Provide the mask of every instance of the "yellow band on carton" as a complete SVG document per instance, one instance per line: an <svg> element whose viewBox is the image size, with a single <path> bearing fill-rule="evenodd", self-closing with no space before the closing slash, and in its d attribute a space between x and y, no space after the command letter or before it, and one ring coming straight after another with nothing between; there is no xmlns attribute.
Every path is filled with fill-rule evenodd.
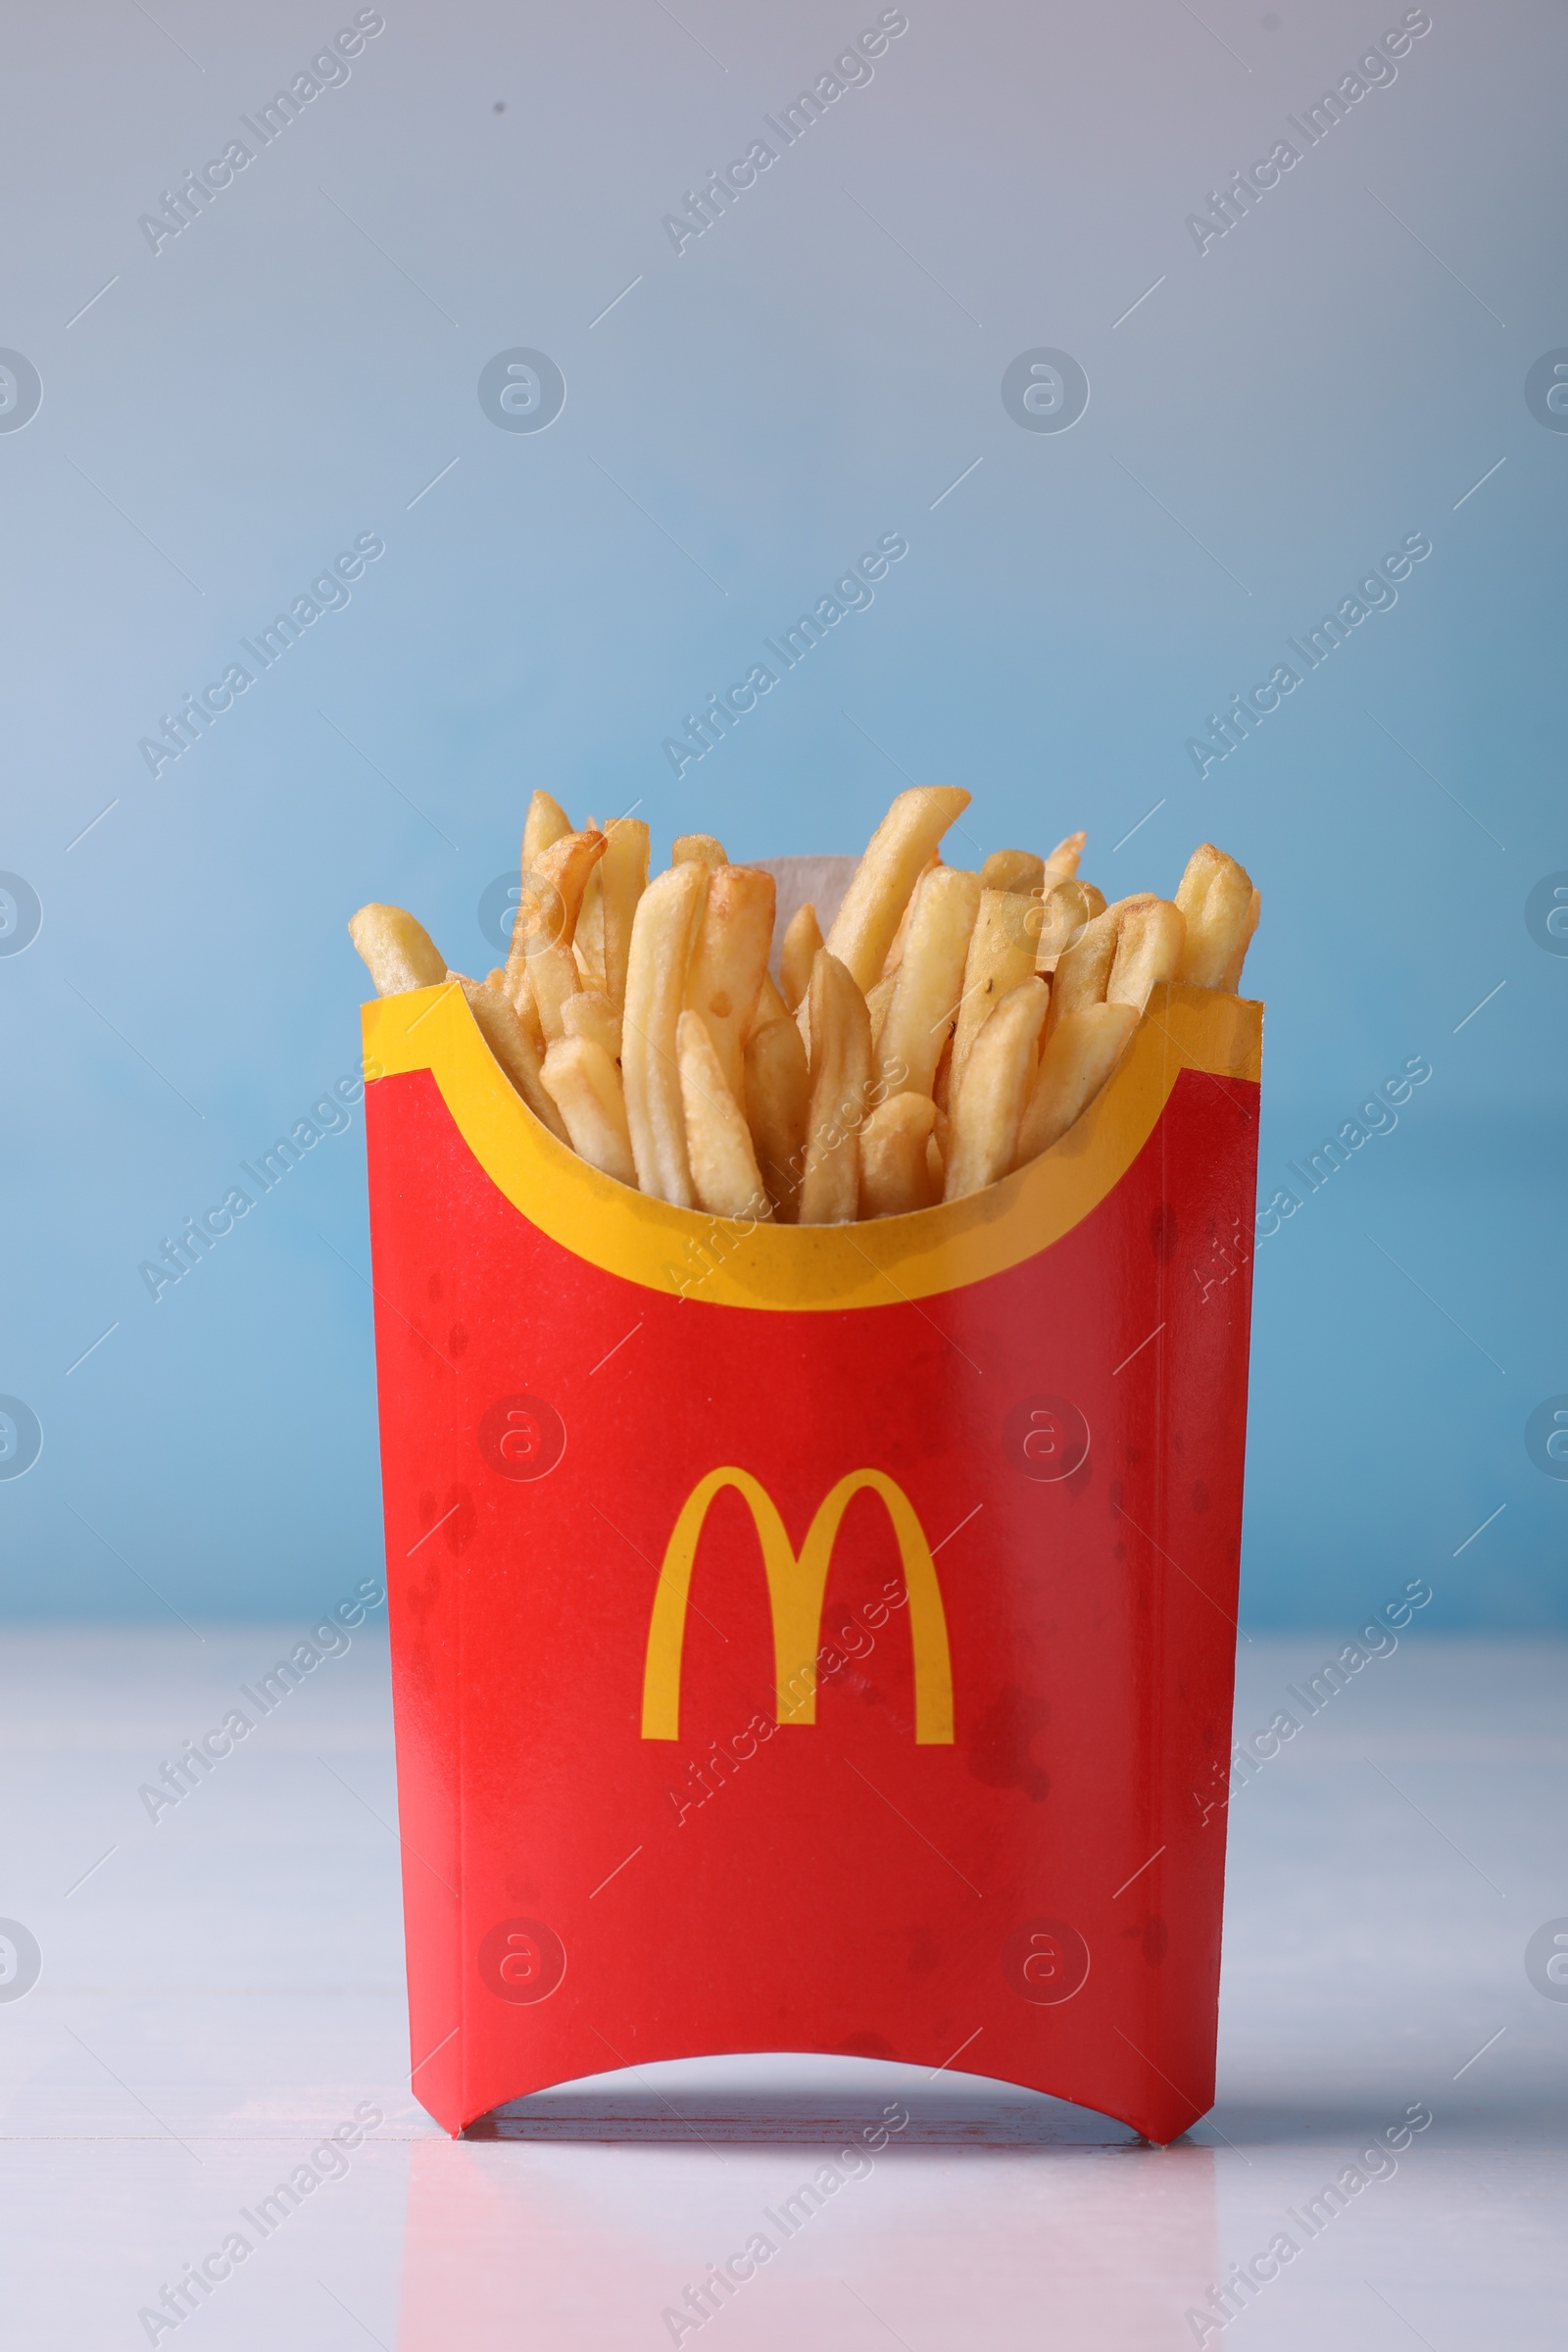
<svg viewBox="0 0 1568 2352"><path fill-rule="evenodd" d="M657 1291L719 1304L767 1309L835 1311L928 1298L1005 1271L1062 1238L1111 1192L1148 1141L1182 1069L1204 1072L1217 1083L1260 1077L1262 1005L1218 992L1173 983L1156 987L1127 1054L1100 1097L1064 1139L1030 1164L982 1193L906 1215L835 1226L790 1226L725 1219L651 1199L595 1170L540 1125L498 1067L455 983L373 1001L362 1008L366 1061L384 1076L428 1069L466 1146L506 1200L561 1246L607 1271Z"/></svg>

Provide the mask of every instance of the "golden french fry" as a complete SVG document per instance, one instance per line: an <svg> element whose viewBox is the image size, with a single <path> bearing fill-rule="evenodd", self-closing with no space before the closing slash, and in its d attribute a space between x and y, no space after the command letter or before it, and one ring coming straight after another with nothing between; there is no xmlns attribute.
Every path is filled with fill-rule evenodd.
<svg viewBox="0 0 1568 2352"><path fill-rule="evenodd" d="M859 1139L871 1070L870 1024L863 994L845 964L825 947L814 959L808 999L812 1042L810 1060L811 1085L804 1175L800 1195L800 1223L835 1223L855 1220L858 1203Z"/></svg>
<svg viewBox="0 0 1568 2352"><path fill-rule="evenodd" d="M1246 931L1251 905L1252 883L1242 865L1207 842L1194 852L1177 890L1176 903L1186 918L1186 943L1178 977L1197 986L1220 988L1231 959Z"/></svg>
<svg viewBox="0 0 1568 2352"><path fill-rule="evenodd" d="M531 896L537 904L535 934L568 941L573 940L589 876L608 851L608 837L595 827L559 837L534 860L523 877L522 907L526 907Z"/></svg>
<svg viewBox="0 0 1568 2352"><path fill-rule="evenodd" d="M744 1113L727 1080L715 1046L702 1013L689 1009L681 1012L677 1027L677 1052L687 1152L696 1205L710 1213L732 1218L769 1218L771 1211Z"/></svg>
<svg viewBox="0 0 1568 2352"><path fill-rule="evenodd" d="M937 850L916 879L882 966L882 977L886 978L897 970L904 954L907 929L921 881L925 874L942 864L941 852Z"/></svg>
<svg viewBox="0 0 1568 2352"><path fill-rule="evenodd" d="M869 1113L860 1132L859 1217L866 1218L907 1213L932 1205L939 1197L933 1182L928 1153L937 1113L929 1095L906 1092L891 1097Z"/></svg>
<svg viewBox="0 0 1568 2352"><path fill-rule="evenodd" d="M560 1141L572 1141L545 1084L539 1055L533 1041L505 994L488 983L481 984L450 971L445 976L459 985L480 1031L500 1067L532 1112Z"/></svg>
<svg viewBox="0 0 1568 2352"><path fill-rule="evenodd" d="M803 1172L810 1089L808 1057L796 1022L786 1014L756 1027L745 1044L744 1060L746 1112L760 1169L779 1221L794 1222Z"/></svg>
<svg viewBox="0 0 1568 2352"><path fill-rule="evenodd" d="M1220 986L1227 993L1238 994L1246 957L1260 917L1260 892L1255 886L1252 891L1246 924L1225 970Z"/></svg>
<svg viewBox="0 0 1568 2352"><path fill-rule="evenodd" d="M601 886L604 986L618 1013L624 1005L631 934L637 906L648 882L651 844L649 825L643 820L627 817L613 820L604 829L607 846L602 863L596 869Z"/></svg>
<svg viewBox="0 0 1568 2352"><path fill-rule="evenodd" d="M1086 831L1080 830L1066 836L1045 860L1047 884L1055 879L1073 879L1077 874L1080 858L1087 839Z"/></svg>
<svg viewBox="0 0 1568 2352"><path fill-rule="evenodd" d="M1185 921L1178 906L1151 895L1135 896L1119 903L1116 950L1105 991L1105 1002L1131 1005L1141 1014L1155 984L1174 979L1181 963L1185 937Z"/></svg>
<svg viewBox="0 0 1568 2352"><path fill-rule="evenodd" d="M980 870L982 888L1014 893L1025 896L1040 896L1047 884L1046 860L1036 854L1013 850L1002 850L989 855Z"/></svg>
<svg viewBox="0 0 1568 2352"><path fill-rule="evenodd" d="M1090 918L1105 911L1106 902L1102 891L1092 883L1081 884L1085 892L1089 906Z"/></svg>
<svg viewBox="0 0 1568 2352"><path fill-rule="evenodd" d="M1031 973L1004 996L977 1034L963 1071L952 1125L951 1149L946 1158L944 1199L952 1201L983 1189L1010 1171L1033 1074L1035 1047L1049 1006L1050 985Z"/></svg>
<svg viewBox="0 0 1568 2352"><path fill-rule="evenodd" d="M713 870L728 864L727 855L722 844L710 834L694 833L676 838L672 846L671 864L695 859Z"/></svg>
<svg viewBox="0 0 1568 2352"><path fill-rule="evenodd" d="M564 947L569 954L589 874L606 853L607 843L604 833L585 831L559 836L523 870L520 899L514 922L507 963L509 994L516 995L524 962L534 960L553 948Z"/></svg>
<svg viewBox="0 0 1568 2352"><path fill-rule="evenodd" d="M904 956L896 971L892 1003L877 1041L877 1076L883 1085L930 1095L963 989L965 965L981 898L980 877L959 867L936 866L923 875L914 894L906 932Z"/></svg>
<svg viewBox="0 0 1568 2352"><path fill-rule="evenodd" d="M1119 1060L1140 1020L1137 1007L1129 1004L1088 1004L1063 1015L1044 1045L1034 1084L1018 1134L1013 1164L1021 1167L1065 1135L1098 1094Z"/></svg>
<svg viewBox="0 0 1568 2352"><path fill-rule="evenodd" d="M709 886L710 869L701 861L687 860L660 874L640 897L633 924L627 973L621 1059L627 1116L638 1181L643 1192L687 1208L695 1203L685 1138L676 1038L691 949Z"/></svg>
<svg viewBox="0 0 1568 2352"><path fill-rule="evenodd" d="M871 1029L873 1054L876 1054L896 989L898 974L896 970L884 975L867 994L866 1001Z"/></svg>
<svg viewBox="0 0 1568 2352"><path fill-rule="evenodd" d="M604 993L604 979L601 921L602 915L597 885L591 879L572 951L581 988L586 991Z"/></svg>
<svg viewBox="0 0 1568 2352"><path fill-rule="evenodd" d="M926 1165L932 1202L941 1201L945 1180L945 1161L937 1134L933 1132L926 1144ZM943 1115L938 1111L939 1120Z"/></svg>
<svg viewBox="0 0 1568 2352"><path fill-rule="evenodd" d="M1007 892L982 890L969 941L956 1015L949 1103L956 1110L961 1096L967 1062L979 1032L1003 998L1036 972L1036 945L1040 916L1039 902Z"/></svg>
<svg viewBox="0 0 1568 2352"><path fill-rule="evenodd" d="M566 997L561 1006L562 1030L565 1037L586 1037L597 1043L612 1061L619 1061L622 1031L621 1016L606 992L583 989Z"/></svg>
<svg viewBox="0 0 1568 2352"><path fill-rule="evenodd" d="M497 966L486 976L486 986L507 998L520 1020L537 1055L542 1059L545 1049L545 1039L537 1005L534 1001L529 973L525 965L514 991L509 990L506 970Z"/></svg>
<svg viewBox="0 0 1568 2352"><path fill-rule="evenodd" d="M524 876L538 859L556 841L572 832L571 821L560 805L544 790L536 790L531 796L523 830L521 856L521 870Z"/></svg>
<svg viewBox="0 0 1568 2352"><path fill-rule="evenodd" d="M1052 1001L1045 1032L1047 1041L1064 1016L1088 1004L1103 1003L1115 956L1119 918L1117 908L1108 908L1093 917L1058 959L1052 983Z"/></svg>
<svg viewBox="0 0 1568 2352"><path fill-rule="evenodd" d="M792 1013L769 972L764 974L752 1021L752 1030L758 1030L778 1018L792 1017L800 1033L808 1061L809 1054L808 1016L808 994L803 997Z"/></svg>
<svg viewBox="0 0 1568 2352"><path fill-rule="evenodd" d="M792 1018L791 1012L770 974L764 970L748 1034L753 1034L776 1020Z"/></svg>
<svg viewBox="0 0 1568 2352"><path fill-rule="evenodd" d="M506 969L505 988L522 1018L529 1020L523 1005L530 1002L546 1045L564 1035L561 1008L567 998L582 989L583 979L572 942L588 878L607 850L604 834L585 831L559 836L538 857L525 874Z"/></svg>
<svg viewBox="0 0 1568 2352"><path fill-rule="evenodd" d="M952 1094L952 1067L955 1031L950 1027L940 1054L932 1084L932 1095L939 1112L939 1138L945 1135L945 1123L949 1117ZM946 1157L946 1141L941 1145Z"/></svg>
<svg viewBox="0 0 1568 2352"><path fill-rule="evenodd" d="M969 792L956 786L914 787L897 796L864 853L829 933L825 946L863 993L882 975L884 963L916 880L951 824L969 803Z"/></svg>
<svg viewBox="0 0 1568 2352"><path fill-rule="evenodd" d="M602 886L605 861L601 858L588 874L572 938L573 952L585 990L603 990L605 985L604 955L604 911ZM591 833L600 830L591 814L584 829Z"/></svg>
<svg viewBox="0 0 1568 2352"><path fill-rule="evenodd" d="M808 901L798 909L785 930L780 952L780 977L783 1002L792 1014L807 996L814 956L824 943L813 905Z"/></svg>
<svg viewBox="0 0 1568 2352"><path fill-rule="evenodd" d="M1047 884L1041 904L1040 930L1037 946L1037 969L1048 972L1054 970L1055 962L1076 938L1095 912L1102 911L1103 902L1097 907L1091 905L1090 889L1075 878Z"/></svg>
<svg viewBox="0 0 1568 2352"><path fill-rule="evenodd" d="M347 923L353 944L369 971L378 996L384 997L440 984L448 974L445 960L421 925L410 912L392 906L371 903L360 908Z"/></svg>
<svg viewBox="0 0 1568 2352"><path fill-rule="evenodd" d="M547 1045L565 1036L564 1006L571 997L582 992L582 978L571 946L558 941L527 957L524 969L530 1001Z"/></svg>
<svg viewBox="0 0 1568 2352"><path fill-rule="evenodd" d="M686 978L685 1006L704 1020L728 1089L738 1107L744 1110L743 1045L767 969L777 892L773 876L757 868L724 864L711 869L705 907L698 927Z"/></svg>
<svg viewBox="0 0 1568 2352"><path fill-rule="evenodd" d="M552 1043L544 1058L542 1077L579 1156L608 1175L633 1188L637 1182L620 1073L603 1047L590 1037L567 1035Z"/></svg>

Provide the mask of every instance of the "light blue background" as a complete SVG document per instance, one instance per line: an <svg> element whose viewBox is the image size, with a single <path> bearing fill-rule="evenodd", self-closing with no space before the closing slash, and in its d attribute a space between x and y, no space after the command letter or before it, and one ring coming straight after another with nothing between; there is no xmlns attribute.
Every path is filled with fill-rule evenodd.
<svg viewBox="0 0 1568 2352"><path fill-rule="evenodd" d="M0 966L8 1212L0 1383L40 1416L42 1458L0 1492L0 1608L33 1615L266 1614L315 1606L380 1562L362 1125L324 1142L177 1288L151 1301L136 1267L356 1062L362 975L343 921L369 897L415 906L455 963L483 969L477 898L514 858L527 791L544 783L580 814L641 805L661 855L676 830L717 830L735 856L858 849L905 775L969 786L972 853L1090 826L1087 868L1109 893L1174 886L1192 844L1212 835L1248 862L1266 900L1248 981L1268 1003L1263 1196L1410 1054L1431 1059L1432 1081L1258 1255L1245 1611L1252 1622L1347 1624L1420 1573L1444 1625L1563 1625L1567 1492L1526 1456L1529 1410L1567 1384L1562 1190L1567 968L1525 930L1530 886L1568 861L1561 698L1568 442L1527 413L1525 371L1568 334L1560 263L1568 26L1551 6L1433 7L1433 30L1235 229L1200 256L1183 221L1401 17L1398 6L1133 3L1113 12L910 5L908 32L714 227L676 256L660 221L878 14L830 0L770 13L742 0L452 12L389 1L384 33L194 223L154 256L136 224L355 13L160 2L159 23L117 3L17 20L0 145L11 247L1 337L41 370L42 411L0 444L8 677L0 859L41 895L42 933ZM887 530L911 545L876 594L678 785L660 741ZM1433 555L1235 757L1198 780L1186 738L1411 531ZM155 782L136 744L363 531L387 543L352 595ZM1066 348L1090 375L1089 412L1064 435L1020 431L999 399L1005 364L1035 345ZM514 344L545 349L566 375L565 411L540 435L497 431L474 395L484 362Z"/></svg>

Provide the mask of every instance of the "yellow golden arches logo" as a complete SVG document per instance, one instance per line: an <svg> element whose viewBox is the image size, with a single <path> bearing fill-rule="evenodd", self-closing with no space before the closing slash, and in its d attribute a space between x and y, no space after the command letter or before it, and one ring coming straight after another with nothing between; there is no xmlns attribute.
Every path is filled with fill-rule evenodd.
<svg viewBox="0 0 1568 2352"><path fill-rule="evenodd" d="M817 1648L828 1569L840 1524L852 1498L867 1489L882 1497L897 1538L908 1599L914 1681L915 1741L923 1745L954 1742L952 1676L946 1618L934 1561L921 1523L897 1482L873 1468L852 1472L833 1486L814 1515L798 1557L767 1490L746 1470L731 1466L713 1470L698 1484L680 1512L666 1548L651 1620L645 1673L642 1724L643 1739L678 1739L683 1641L693 1564L709 1507L721 1490L734 1488L748 1504L760 1542L769 1596L775 1653L776 1716L779 1726L813 1726Z"/></svg>

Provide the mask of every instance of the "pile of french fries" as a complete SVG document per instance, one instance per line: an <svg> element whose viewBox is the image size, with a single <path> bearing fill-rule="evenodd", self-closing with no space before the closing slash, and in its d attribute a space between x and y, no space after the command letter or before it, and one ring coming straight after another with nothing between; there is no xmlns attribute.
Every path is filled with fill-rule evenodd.
<svg viewBox="0 0 1568 2352"><path fill-rule="evenodd" d="M668 1202L728 1218L831 1224L912 1212L978 1192L1049 1150L1079 1120L1121 1059L1156 983L1175 979L1236 993L1260 898L1239 863L1207 843L1193 855L1173 902L1143 894L1111 904L1077 872L1086 835L1071 834L1047 858L1014 849L995 852L977 872L942 863L939 845L971 797L961 788L929 785L901 793L868 845L825 940L810 904L789 921L771 976L776 882L766 871L730 864L719 841L698 833L675 840L670 867L650 881L650 827L630 817L577 829L550 794L533 793L521 846L521 893L507 962L479 982L450 970L422 926L402 908L369 904L348 929L381 996L447 983L461 989L501 1069L541 1123L602 1173Z"/></svg>

